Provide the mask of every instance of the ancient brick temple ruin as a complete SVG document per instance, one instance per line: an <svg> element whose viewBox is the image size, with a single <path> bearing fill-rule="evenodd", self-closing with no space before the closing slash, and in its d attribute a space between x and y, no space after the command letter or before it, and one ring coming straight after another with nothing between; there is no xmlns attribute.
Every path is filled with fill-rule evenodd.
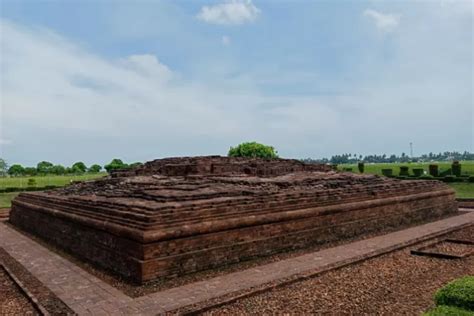
<svg viewBox="0 0 474 316"><path fill-rule="evenodd" d="M16 226L66 250L77 256L139 283L163 277L171 277L275 253L376 231L382 227L397 227L403 224L428 220L457 210L453 190L438 181L405 181L377 176L335 172L325 165L304 164L298 161L280 159L272 160L212 157L173 158L151 161L133 170L116 172L104 179L74 184L58 190L20 194L13 202L10 220Z"/></svg>

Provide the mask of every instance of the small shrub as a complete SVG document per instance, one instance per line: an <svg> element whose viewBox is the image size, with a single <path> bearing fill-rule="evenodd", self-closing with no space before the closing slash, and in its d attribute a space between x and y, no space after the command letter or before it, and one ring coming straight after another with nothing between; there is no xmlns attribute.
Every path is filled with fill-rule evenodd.
<svg viewBox="0 0 474 316"><path fill-rule="evenodd" d="M364 171L365 167L364 162L359 162L358 165L358 169L360 173L364 173Z"/></svg>
<svg viewBox="0 0 474 316"><path fill-rule="evenodd" d="M29 187L31 187L36 186L36 180L34 178L30 178L29 180L28 178L27 185Z"/></svg>
<svg viewBox="0 0 474 316"><path fill-rule="evenodd" d="M262 144L255 142L245 142L247 143L242 143L235 147L231 147L228 153L228 157L243 157L262 158L271 159L278 158L277 152L274 147Z"/></svg>
<svg viewBox="0 0 474 316"><path fill-rule="evenodd" d="M400 171L399 175L402 176L409 176L409 167L405 166L400 166Z"/></svg>
<svg viewBox="0 0 474 316"><path fill-rule="evenodd" d="M462 176L461 175L461 163L460 165L459 161L454 161L451 166L451 168L453 175L457 176L458 177Z"/></svg>
<svg viewBox="0 0 474 316"><path fill-rule="evenodd" d="M348 172L352 172L353 170L353 168L344 167L343 170L343 171Z"/></svg>
<svg viewBox="0 0 474 316"><path fill-rule="evenodd" d="M443 287L436 292L435 297L435 301L436 305L447 305L459 307L467 310L474 311L474 276L467 276L462 278L454 280Z"/></svg>
<svg viewBox="0 0 474 316"><path fill-rule="evenodd" d="M104 168L108 173L109 173L114 170L125 169L129 165L125 164L121 159L114 158L110 163L105 165Z"/></svg>
<svg viewBox="0 0 474 316"><path fill-rule="evenodd" d="M381 171L383 175L389 177L393 175L393 170L391 169L382 169Z"/></svg>
<svg viewBox="0 0 474 316"><path fill-rule="evenodd" d="M468 182L474 183L474 176L470 176L468 179Z"/></svg>
<svg viewBox="0 0 474 316"><path fill-rule="evenodd" d="M422 168L414 168L413 171L413 173L415 177L419 177L423 175L424 173L424 169Z"/></svg>
<svg viewBox="0 0 474 316"><path fill-rule="evenodd" d="M430 164L429 167L429 174L434 177L436 177L440 174L439 173L438 165L434 164Z"/></svg>
<svg viewBox="0 0 474 316"><path fill-rule="evenodd" d="M440 305L429 311L423 314L423 316L474 316L473 312L462 309L452 306L450 306Z"/></svg>

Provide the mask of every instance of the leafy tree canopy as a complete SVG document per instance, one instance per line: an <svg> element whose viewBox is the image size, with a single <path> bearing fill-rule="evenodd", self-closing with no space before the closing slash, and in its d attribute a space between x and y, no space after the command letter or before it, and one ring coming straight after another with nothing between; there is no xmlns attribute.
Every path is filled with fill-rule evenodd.
<svg viewBox="0 0 474 316"><path fill-rule="evenodd" d="M274 158L278 158L277 152L274 147L262 144L255 142L246 142L242 143L235 147L231 147L228 153L228 157L243 157L266 158L270 159Z"/></svg>
<svg viewBox="0 0 474 316"><path fill-rule="evenodd" d="M113 171L111 170L123 169L128 167L128 165L124 163L123 162L121 159L113 159L110 163L104 166L105 170L108 172Z"/></svg>
<svg viewBox="0 0 474 316"><path fill-rule="evenodd" d="M134 168L142 165L142 163L140 162L134 162L136 163L132 163L127 167L131 168Z"/></svg>
<svg viewBox="0 0 474 316"><path fill-rule="evenodd" d="M50 172L56 175L62 175L66 173L66 168L64 166L60 165L53 165L55 166L51 167Z"/></svg>
<svg viewBox="0 0 474 316"><path fill-rule="evenodd" d="M99 171L103 168L101 166L97 164L94 164L90 166L88 170L91 173L96 173L101 172Z"/></svg>
<svg viewBox="0 0 474 316"><path fill-rule="evenodd" d="M85 164L82 162L77 162L72 165L72 171L75 173L82 173L86 172L87 168Z"/></svg>
<svg viewBox="0 0 474 316"><path fill-rule="evenodd" d="M13 164L8 170L8 174L12 176L17 176L24 175L25 173L25 169L22 165L18 164Z"/></svg>
<svg viewBox="0 0 474 316"><path fill-rule="evenodd" d="M32 176L33 176L37 175L38 171L37 173L37 168L31 167L26 167L25 170L25 175Z"/></svg>
<svg viewBox="0 0 474 316"><path fill-rule="evenodd" d="M50 173L51 169L53 166L54 165L50 162L46 161L42 161L37 164L37 168L36 168L38 173L42 174L46 174Z"/></svg>

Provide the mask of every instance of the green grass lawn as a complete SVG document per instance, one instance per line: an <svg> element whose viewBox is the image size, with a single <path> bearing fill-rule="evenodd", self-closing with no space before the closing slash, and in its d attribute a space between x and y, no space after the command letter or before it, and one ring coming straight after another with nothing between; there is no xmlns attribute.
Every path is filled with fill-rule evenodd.
<svg viewBox="0 0 474 316"><path fill-rule="evenodd" d="M382 169L392 169L394 175L398 175L400 170L400 166L409 166L409 173L413 175L412 168L422 168L428 173L430 163L431 164L437 164L440 172L451 168L451 162L427 162L425 163L365 163L365 173L382 175ZM474 175L474 161L461 161L461 174ZM343 168L352 168L354 172L358 172L357 164L342 164L338 166L338 170L343 170Z"/></svg>
<svg viewBox="0 0 474 316"><path fill-rule="evenodd" d="M409 166L409 174L413 174L412 169L415 168L423 168L428 173L429 164L437 164L440 172L451 167L451 163L447 162L430 162L428 163L366 163L364 173L382 175L381 169L392 169L394 175L398 175L400 166ZM456 197L461 198L474 198L474 183L464 182L462 183L448 183L456 192ZM463 174L474 175L474 161L461 161L461 173ZM343 170L343 168L352 168L352 172L359 173L357 164L342 164L338 166L338 170Z"/></svg>
<svg viewBox="0 0 474 316"><path fill-rule="evenodd" d="M68 184L72 181L83 181L87 180L96 179L107 175L107 173L103 173L76 175L47 176L21 177L5 177L0 178L0 189L11 187L17 187L22 188L27 187L28 179L34 179L36 183L36 187L42 187L50 185L59 186L64 186Z"/></svg>
<svg viewBox="0 0 474 316"><path fill-rule="evenodd" d="M23 177L0 178L0 188L2 189L10 187L21 188L26 188L29 179L33 178L36 182L36 187L41 188L49 185L60 186L64 186L68 184L72 181L83 181L95 179L103 177L108 174L104 172L104 173L77 175L51 176L45 176ZM0 193L0 208L5 207L11 207L11 200L15 198L20 192L10 192L8 193Z"/></svg>
<svg viewBox="0 0 474 316"><path fill-rule="evenodd" d="M470 183L469 182L465 183L448 183L448 185L452 187L456 192L456 197L459 198L474 198L474 183Z"/></svg>
<svg viewBox="0 0 474 316"><path fill-rule="evenodd" d="M16 192L11 192L13 193L0 193L0 208L10 207L11 205L11 201L20 193Z"/></svg>

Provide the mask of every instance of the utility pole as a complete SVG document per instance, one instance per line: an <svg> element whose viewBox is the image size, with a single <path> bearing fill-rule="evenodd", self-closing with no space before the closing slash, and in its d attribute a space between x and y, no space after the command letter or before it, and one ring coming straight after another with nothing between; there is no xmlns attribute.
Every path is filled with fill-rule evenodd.
<svg viewBox="0 0 474 316"><path fill-rule="evenodd" d="M409 143L410 147L410 157L413 158L413 143L411 142Z"/></svg>

